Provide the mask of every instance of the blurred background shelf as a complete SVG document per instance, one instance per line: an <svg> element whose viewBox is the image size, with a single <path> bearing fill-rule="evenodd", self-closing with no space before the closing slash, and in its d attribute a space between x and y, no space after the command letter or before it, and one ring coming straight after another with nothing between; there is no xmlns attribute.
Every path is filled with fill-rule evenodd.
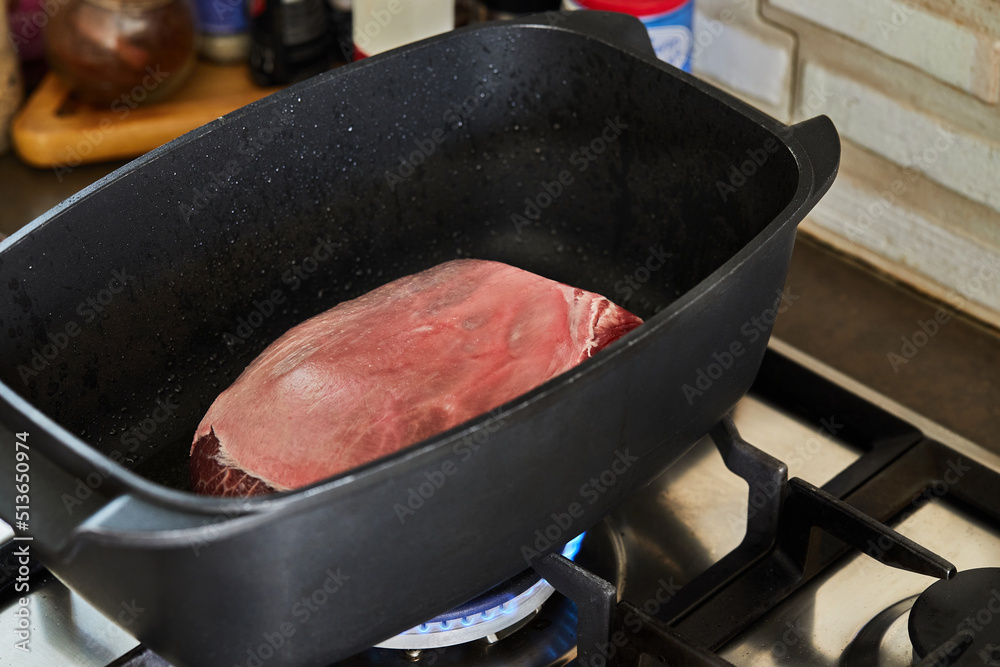
<svg viewBox="0 0 1000 667"><path fill-rule="evenodd" d="M11 129L13 144L20 158L35 167L71 168L84 164L136 157L219 117L277 91L279 87L261 88L253 84L246 65L217 65L199 62L189 80L170 98L158 103L138 104L130 97L118 100L107 106L98 108L78 101L56 75L50 72L26 102L14 120Z"/></svg>

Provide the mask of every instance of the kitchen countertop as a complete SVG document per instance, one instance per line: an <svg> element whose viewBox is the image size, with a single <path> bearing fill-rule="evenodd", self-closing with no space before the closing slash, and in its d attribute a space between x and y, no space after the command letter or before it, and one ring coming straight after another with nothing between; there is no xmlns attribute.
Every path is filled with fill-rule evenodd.
<svg viewBox="0 0 1000 667"><path fill-rule="evenodd" d="M786 286L797 299L776 321L774 335L864 384L974 442L1000 454L1000 337L996 331L883 276L868 267L821 245L799 233ZM937 313L945 323L934 326Z"/></svg>
<svg viewBox="0 0 1000 667"><path fill-rule="evenodd" d="M796 244L787 284L790 306L776 320L775 335L810 355L984 447L1000 454L1000 334L877 274L869 268L817 244L800 233ZM81 166L59 179L53 171L27 168L10 153L0 157L0 233L10 234L67 197L125 163L115 163Z"/></svg>

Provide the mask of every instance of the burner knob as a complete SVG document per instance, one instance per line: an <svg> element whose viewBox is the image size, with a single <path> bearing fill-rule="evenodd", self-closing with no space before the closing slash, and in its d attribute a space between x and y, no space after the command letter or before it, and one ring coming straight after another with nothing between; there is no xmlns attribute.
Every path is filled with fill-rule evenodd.
<svg viewBox="0 0 1000 667"><path fill-rule="evenodd" d="M934 653L934 664L940 667L956 667L973 666L1000 667L1000 568L981 568L960 572L950 580L941 580L931 585L920 595L910 611L908 631L916 656L921 660Z"/></svg>

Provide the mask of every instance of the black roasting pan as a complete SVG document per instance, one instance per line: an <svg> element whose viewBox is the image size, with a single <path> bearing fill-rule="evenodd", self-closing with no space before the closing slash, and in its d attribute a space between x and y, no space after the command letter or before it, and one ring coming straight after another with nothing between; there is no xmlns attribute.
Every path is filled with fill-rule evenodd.
<svg viewBox="0 0 1000 667"><path fill-rule="evenodd" d="M488 589L602 519L623 498L676 460L739 400L758 371L776 309L795 306L782 292L797 224L830 186L839 163L839 139L826 117L786 127L712 87L655 59L642 25L630 18L602 13L546 14L516 23L478 24L329 72L243 108L137 159L50 211L0 245L0 282L9 292L0 314L0 439L0 517L14 523L14 433L29 433L31 548L59 578L139 639L177 665L253 665L324 665L384 640ZM491 413L384 459L301 490L250 502L201 497L188 492L187 457L194 429L211 402L267 344L295 323L386 282L457 257L493 258L605 295L647 319L645 325L572 371Z"/></svg>

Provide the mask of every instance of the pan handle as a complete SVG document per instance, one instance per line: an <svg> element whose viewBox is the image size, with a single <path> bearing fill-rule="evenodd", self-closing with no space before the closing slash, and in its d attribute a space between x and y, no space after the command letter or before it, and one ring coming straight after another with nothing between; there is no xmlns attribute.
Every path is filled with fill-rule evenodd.
<svg viewBox="0 0 1000 667"><path fill-rule="evenodd" d="M124 492L107 467L95 466L91 473L77 477L54 460L38 440L47 436L40 428L23 429L30 434L25 438L27 458L19 461L26 464L29 488L27 495L12 487L18 470L14 443L18 440L13 423L0 424L0 455L0 518L13 526L26 517L27 530L21 528L15 533L23 537L45 564L58 570L58 564L71 562L84 540L120 543L126 540L148 543L202 545L206 543L203 529L214 524L225 524L232 529L243 529L248 521L253 521L270 503L249 503L242 499L217 507L168 508L151 499ZM223 533L223 528L212 528L213 533ZM26 496L27 503L18 496Z"/></svg>
<svg viewBox="0 0 1000 667"><path fill-rule="evenodd" d="M655 60L656 55L651 43L648 31L642 22L636 17L616 12L582 10L578 11L551 11L529 15L511 22L517 24L567 30L602 41L620 49L632 51Z"/></svg>
<svg viewBox="0 0 1000 667"><path fill-rule="evenodd" d="M0 441L3 454L0 458L0 490L0 517L16 529L17 534L41 554L50 556L65 550L68 538L88 516L103 508L109 502L102 489L89 487L86 481L75 479L44 453L44 448L38 439L47 437L37 429L16 427L8 423L0 423ZM98 487L96 480L91 480L93 487ZM23 433L19 437L15 431Z"/></svg>
<svg viewBox="0 0 1000 667"><path fill-rule="evenodd" d="M838 172L841 154L841 144L838 131L830 118L825 115L821 115L789 127L792 138L802 147L802 157L811 164L813 176L813 186L807 200L808 208L812 208L815 204L830 188Z"/></svg>

